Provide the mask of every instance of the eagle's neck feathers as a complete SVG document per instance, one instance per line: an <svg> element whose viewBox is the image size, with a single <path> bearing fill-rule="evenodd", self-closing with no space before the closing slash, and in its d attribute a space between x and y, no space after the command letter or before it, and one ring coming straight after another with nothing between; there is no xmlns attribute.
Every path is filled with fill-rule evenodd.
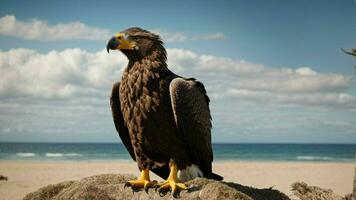
<svg viewBox="0 0 356 200"><path fill-rule="evenodd" d="M167 68L166 59L166 52L164 51L157 50L153 51L148 55L140 57L137 56L137 57L130 59L127 67L125 71L126 71L129 73L134 72L132 71L140 70L140 68L146 68L143 70L155 70L159 69L164 70Z"/></svg>

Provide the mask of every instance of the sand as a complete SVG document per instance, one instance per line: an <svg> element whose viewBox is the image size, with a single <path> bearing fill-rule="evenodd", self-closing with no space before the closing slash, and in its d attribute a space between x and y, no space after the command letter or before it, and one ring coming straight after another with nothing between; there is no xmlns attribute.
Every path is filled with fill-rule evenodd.
<svg viewBox="0 0 356 200"><path fill-rule="evenodd" d="M226 162L221 161L213 163L214 171L224 177L226 181L231 181L260 188L264 188L273 187L291 196L290 185L296 181L303 181L311 185L316 185L324 188L328 188L341 195L344 195L352 191L353 178L355 166L353 163L318 163L296 162ZM77 180L84 177L97 174L110 173L121 173L138 174L137 168L135 162L117 162L113 161L95 162L67 162L19 161L0 161L0 174L7 176L9 180L0 182L0 199L20 199L28 193L46 185L60 182L66 180ZM157 176L152 176L152 178L160 180Z"/></svg>

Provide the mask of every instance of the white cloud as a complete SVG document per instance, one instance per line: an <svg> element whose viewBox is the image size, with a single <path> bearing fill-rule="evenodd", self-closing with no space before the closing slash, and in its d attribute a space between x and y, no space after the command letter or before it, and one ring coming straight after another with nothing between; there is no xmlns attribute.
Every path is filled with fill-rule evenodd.
<svg viewBox="0 0 356 200"><path fill-rule="evenodd" d="M307 75L305 76L312 75L316 75L317 73L311 69L307 67L301 67L297 69L296 68L295 72L300 75Z"/></svg>
<svg viewBox="0 0 356 200"><path fill-rule="evenodd" d="M199 35L195 37L195 38L199 40L199 39L204 40L222 40L226 39L226 37L223 33L219 32L215 33L212 33Z"/></svg>
<svg viewBox="0 0 356 200"><path fill-rule="evenodd" d="M112 34L109 30L92 27L86 25L78 21L66 23L61 23L50 25L44 20L34 19L27 21L23 21L19 20L13 15L7 15L0 18L0 35L12 36L28 40L47 41L70 40L107 40Z"/></svg>
<svg viewBox="0 0 356 200"><path fill-rule="evenodd" d="M342 91L346 89L351 84L351 79L342 75L338 74L321 74L316 72L311 69L306 67L302 67L295 70L291 69L273 70L272 72L267 69L260 74L256 74L254 77L244 78L235 81L235 87L242 89L261 91L292 93L315 92L331 92Z"/></svg>
<svg viewBox="0 0 356 200"><path fill-rule="evenodd" d="M0 71L1 75L0 84L0 97L19 96L27 95L39 98L63 97L70 97L74 95L91 95L100 92L100 89L111 84L111 81L119 79L122 68L127 64L123 55L116 53L107 54L104 50L95 53L91 53L78 49L69 49L61 51L51 51L45 54L42 54L32 50L24 49L13 49L9 51L0 51Z"/></svg>
<svg viewBox="0 0 356 200"><path fill-rule="evenodd" d="M356 108L356 97L346 93L301 93L303 94L297 93L276 93L265 91L258 91L252 90L231 88L227 90L228 96L236 97L242 99L250 101L256 101L265 105L268 103L277 103L282 105L284 104L288 105L289 104L300 105L315 106L320 108L333 109L344 109L352 111Z"/></svg>
<svg viewBox="0 0 356 200"><path fill-rule="evenodd" d="M319 73L307 67L302 67L294 70L289 68L285 69L275 69L267 68L263 71L250 76L241 76L230 84L226 92L227 96L233 97L242 100L257 102L256 104L264 104L271 103L279 105L299 105L317 107L325 109L342 109L350 111L354 111L356 107L356 97L346 92L353 82L351 78L340 74L324 73Z"/></svg>
<svg viewBox="0 0 356 200"><path fill-rule="evenodd" d="M199 55L193 52L188 50L176 49L168 49L168 53L169 59L168 58L169 65L181 71L183 70L190 71L198 71L204 73L214 73L218 72L222 74L232 73L236 74L241 73L246 74L253 73L257 73L264 70L263 66L259 64L255 64L247 62L243 60L234 60L229 58L212 56L213 55Z"/></svg>

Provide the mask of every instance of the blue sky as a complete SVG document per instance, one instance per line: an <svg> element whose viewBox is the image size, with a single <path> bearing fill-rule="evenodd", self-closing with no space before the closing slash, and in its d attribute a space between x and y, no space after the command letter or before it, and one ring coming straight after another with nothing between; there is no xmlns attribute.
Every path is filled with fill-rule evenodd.
<svg viewBox="0 0 356 200"><path fill-rule="evenodd" d="M120 79L121 72L127 61L120 53L104 54L103 50L110 35L131 26L139 26L160 34L165 40L169 55L169 63L172 70L186 76L193 76L204 82L212 101L211 107L213 116L213 138L215 142L277 142L356 143L356 112L355 59L341 52L340 48L356 48L356 2L346 1L176 1L148 1L137 3L130 1L50 1L0 1L0 79L0 141L118 142L108 107L108 98L111 84Z"/></svg>

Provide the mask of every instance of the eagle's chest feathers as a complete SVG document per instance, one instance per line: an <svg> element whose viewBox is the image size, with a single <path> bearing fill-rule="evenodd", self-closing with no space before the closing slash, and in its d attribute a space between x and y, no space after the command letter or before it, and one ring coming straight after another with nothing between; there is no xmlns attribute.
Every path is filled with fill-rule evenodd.
<svg viewBox="0 0 356 200"><path fill-rule="evenodd" d="M121 107L124 118L125 123L129 130L131 135L141 136L137 133L142 133L144 128L143 125L144 120L148 120L149 115L153 112L156 112L157 107L160 105L160 71L159 67L160 63L156 61L152 61L145 59L140 62L136 62L131 68L127 68L123 74L121 83L120 88L120 97ZM141 138L134 138L137 139Z"/></svg>

